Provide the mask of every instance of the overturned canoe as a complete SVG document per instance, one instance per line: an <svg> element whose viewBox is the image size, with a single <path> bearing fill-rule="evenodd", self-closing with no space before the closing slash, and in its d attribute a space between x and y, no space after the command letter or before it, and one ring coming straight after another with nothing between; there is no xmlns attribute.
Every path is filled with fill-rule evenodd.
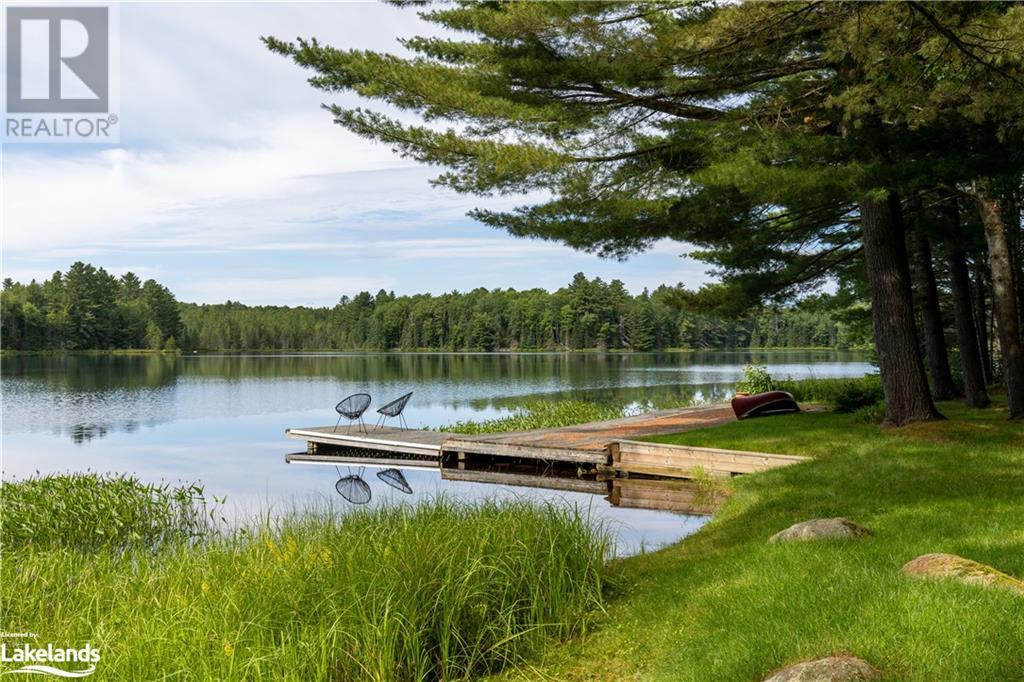
<svg viewBox="0 0 1024 682"><path fill-rule="evenodd" d="M754 395L745 395L737 394L730 402L737 419L775 414L796 412L800 409L791 393L780 391L771 391Z"/></svg>

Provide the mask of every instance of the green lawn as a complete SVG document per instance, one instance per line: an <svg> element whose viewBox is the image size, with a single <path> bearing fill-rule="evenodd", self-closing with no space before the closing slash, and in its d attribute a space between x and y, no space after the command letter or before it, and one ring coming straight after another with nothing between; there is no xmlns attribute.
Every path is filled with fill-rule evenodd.
<svg viewBox="0 0 1024 682"><path fill-rule="evenodd" d="M514 672L530 678L571 679L759 680L787 662L845 651L859 655L882 669L891 680L1024 680L1024 596L949 582L917 581L902 577L898 570L908 560L927 552L953 552L1024 578L1024 426L1007 422L1003 408L972 412L952 402L940 406L950 421L889 430L836 413L807 413L749 421L651 440L678 443L816 456L813 462L734 480L734 493L712 522L694 536L670 548L622 562L625 584L594 635L547 652L546 657ZM876 535L864 540L768 545L768 536L800 520L844 515L871 528Z"/></svg>

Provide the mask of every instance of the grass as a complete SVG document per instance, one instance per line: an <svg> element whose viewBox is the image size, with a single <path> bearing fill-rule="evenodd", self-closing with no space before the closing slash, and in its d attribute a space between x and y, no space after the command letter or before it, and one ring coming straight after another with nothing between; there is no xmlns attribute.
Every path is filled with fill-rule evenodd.
<svg viewBox="0 0 1024 682"><path fill-rule="evenodd" d="M540 398L516 406L510 415L488 420L466 420L443 426L437 430L469 434L492 433L560 427L592 422L609 420L653 410L692 406L692 401L664 400L649 402L644 405L576 400L545 400ZM861 378L780 380L766 379L772 384L763 390L783 390L791 392L799 402L816 402L834 406L843 411L852 411L863 406L870 406L881 399L881 383L877 375L867 375Z"/></svg>
<svg viewBox="0 0 1024 682"><path fill-rule="evenodd" d="M861 407L873 405L883 400L883 393L880 375L872 374L857 378L836 379L816 378L773 380L772 389L790 392L798 402L810 402L826 404L841 412L851 412Z"/></svg>
<svg viewBox="0 0 1024 682"><path fill-rule="evenodd" d="M1006 421L1003 405L979 411L943 402L947 421L886 430L857 414L815 412L753 420L651 440L813 456L811 463L733 479L731 498L701 532L668 549L607 564L608 537L573 509L508 502L466 506L442 498L424 506L296 516L233 533L213 533L200 489L148 487L128 479L50 477L4 484L2 494L4 560L0 566L4 630L36 630L48 641L73 645L90 642L103 653L99 668L110 679L468 679L488 675L531 679L758 680L789 662L841 652L862 656L895 680L1021 680L1024 669L1024 596L946 581L917 581L900 576L899 567L919 554L950 551L1024 578L1024 427ZM845 515L875 531L867 540L768 545L767 537L799 520ZM503 422L499 430L601 419L608 405L555 403L528 422ZM855 381L812 380L785 386L800 399L834 403L870 392Z"/></svg>
<svg viewBox="0 0 1024 682"><path fill-rule="evenodd" d="M4 484L3 497L24 486L32 489L16 512L5 506L2 612L5 631L38 631L41 642L80 647L89 642L102 653L98 669L104 679L159 679L404 680L473 678L518 662L543 643L583 634L605 598L609 536L575 509L513 501L467 505L440 498L416 507L398 506L336 514L328 512L297 514L277 522L265 520L247 530L213 533L186 541L166 541L183 527L160 511L153 517L158 542L70 543L25 541L12 533L26 509L46 517L54 497L34 494L41 487L75 492L93 485L120 487L122 478L77 485L66 476L59 479ZM124 535L114 513L96 518L103 535ZM134 503L122 508L131 517Z"/></svg>
<svg viewBox="0 0 1024 682"><path fill-rule="evenodd" d="M9 480L0 484L0 518L4 551L68 547L88 552L102 548L121 550L133 547L155 547L168 543L185 542L205 536L216 523L216 508L208 508L202 487L198 485L145 484L130 476L85 473L81 474L34 477L19 481Z"/></svg>
<svg viewBox="0 0 1024 682"><path fill-rule="evenodd" d="M571 400L548 402L538 400L525 406L519 406L508 416L487 420L472 420L456 422L439 428L438 430L467 434L491 433L559 427L589 422L614 419L624 416L625 407L587 401Z"/></svg>
<svg viewBox="0 0 1024 682"><path fill-rule="evenodd" d="M532 679L757 680L789 662L841 652L855 653L882 669L888 680L1021 680L1024 669L1024 597L1008 591L985 589L949 581L908 580L898 571L905 562L927 552L950 552L983 562L1024 578L1024 427L1006 421L1004 407L973 411L955 403L939 406L950 420L889 430L840 413L808 413L739 422L716 428L651 439L657 441L815 456L815 462L735 479L734 495L703 530L669 549L624 560L620 567L625 585L621 595L611 601L601 627L590 636L546 653L510 675ZM812 517L846 516L871 528L875 535L864 540L768 545L765 540L780 529Z"/></svg>

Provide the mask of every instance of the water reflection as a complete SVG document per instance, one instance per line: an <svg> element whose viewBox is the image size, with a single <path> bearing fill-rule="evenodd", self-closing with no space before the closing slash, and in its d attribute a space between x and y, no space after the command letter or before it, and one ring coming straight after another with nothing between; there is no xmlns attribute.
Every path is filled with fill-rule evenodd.
<svg viewBox="0 0 1024 682"><path fill-rule="evenodd" d="M56 431L81 445L116 432L130 433L145 427L184 420L324 410L346 394L367 390L378 399L413 390L417 393L410 409L411 426L432 426L455 419L496 416L533 399L571 398L649 407L727 399L744 362L763 362L775 376L858 376L873 369L861 356L850 352L811 351L789 352L738 352L635 354L326 354L223 356L123 355L46 356L13 356L1 358L6 433Z"/></svg>
<svg viewBox="0 0 1024 682"><path fill-rule="evenodd" d="M440 494L463 499L467 497L488 498L508 496L551 501L575 505L606 525L613 533L618 551L625 554L651 549L673 542L699 529L724 499L717 489L695 481L644 476L617 476L613 473L581 475L574 466L565 464L520 461L484 466L460 465L449 467L424 466L408 472L411 477L428 473L440 474L419 498ZM365 456L343 454L339 449L336 464L329 464L340 476L333 485L341 498L350 504L387 504L402 500L383 496L375 497L363 474L365 470L380 467L375 476L388 485L377 488L380 493L394 488L406 495L416 495L402 470L391 466L365 463ZM323 462L294 461L289 466L323 467ZM358 466L358 473L343 474L341 467Z"/></svg>
<svg viewBox="0 0 1024 682"><path fill-rule="evenodd" d="M76 424L71 430L71 439L77 444L81 444L88 441L106 436L108 430L107 426L95 424ZM129 431L134 428L133 423L130 422L125 425L125 430Z"/></svg>
<svg viewBox="0 0 1024 682"><path fill-rule="evenodd" d="M360 505L369 503L372 498L372 492L368 483L363 479L362 474L363 469L361 467L359 473L340 476L335 484L335 488L339 495L348 502L353 504Z"/></svg>
<svg viewBox="0 0 1024 682"><path fill-rule="evenodd" d="M461 482L520 489L539 489L579 493L600 497L614 507L649 509L689 514L710 514L722 500L716 487L691 480L583 469L574 463L542 460L503 458L491 458L477 462L466 459L434 461L428 460L409 462L416 470L439 471L442 483L440 490L445 491L444 482ZM334 467L339 477L335 485L337 491L345 500L354 504L367 504L373 496L363 474L368 469L375 469L377 478L391 488L411 496L415 492L398 464L383 460L380 452L320 445L314 458L303 452L292 453L283 459L291 465L328 465ZM385 459L416 458L398 453L388 453Z"/></svg>
<svg viewBox="0 0 1024 682"><path fill-rule="evenodd" d="M855 353L281 355L281 356L149 356L2 357L4 477L84 470L133 474L145 481L201 482L210 493L227 499L224 515L240 521L306 507L314 503L348 508L334 486L342 476L331 466L288 466L281 461L289 442L283 436L285 428L335 423L334 405L343 397L364 390L374 396L374 407L408 391L416 391L412 402L405 408L410 427L432 427L464 419L497 417L530 400L566 397L655 405L687 400L726 398L746 361L767 363L776 376L858 376L873 368ZM617 528L621 552L664 545L695 531L707 518L698 514L676 512L686 508L685 492L635 488L633 480L572 482L603 487L583 491L568 481L534 480L534 486L454 479L435 467L426 471L400 467L411 494L365 476L373 498L366 504L377 505L417 501L441 494L471 501L498 495L573 504Z"/></svg>
<svg viewBox="0 0 1024 682"><path fill-rule="evenodd" d="M389 468L377 472L376 475L379 479L391 487L406 494L412 494L413 490L401 470L396 468Z"/></svg>

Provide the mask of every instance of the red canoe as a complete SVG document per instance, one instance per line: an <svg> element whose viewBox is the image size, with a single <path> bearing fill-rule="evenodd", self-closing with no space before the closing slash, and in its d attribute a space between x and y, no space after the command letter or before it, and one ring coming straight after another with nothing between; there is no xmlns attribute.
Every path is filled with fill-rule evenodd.
<svg viewBox="0 0 1024 682"><path fill-rule="evenodd" d="M796 412L800 410L792 394L782 391L771 391L754 395L747 395L737 394L731 401L732 408L738 419L775 414Z"/></svg>

